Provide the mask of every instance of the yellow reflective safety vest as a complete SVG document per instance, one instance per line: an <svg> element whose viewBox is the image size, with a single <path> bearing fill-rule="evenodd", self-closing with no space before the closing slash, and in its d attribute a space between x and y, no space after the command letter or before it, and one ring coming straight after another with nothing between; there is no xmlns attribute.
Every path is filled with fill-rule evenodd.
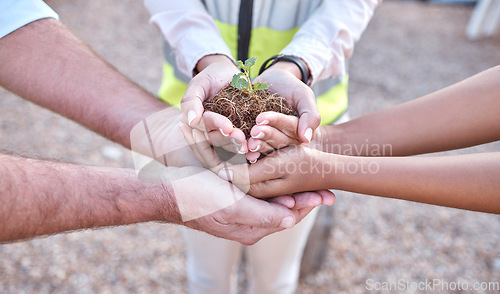
<svg viewBox="0 0 500 294"><path fill-rule="evenodd" d="M262 63L271 57L279 53L290 43L302 24L315 14L324 1L318 0L266 0L262 1L236 0L204 0L203 5L213 19L223 39L229 48L232 56L236 60L245 60L250 57L256 57L257 61L250 74L253 79L257 75ZM347 110L348 104L348 74L318 81L311 86L315 94L322 124L331 124ZM173 49L168 42L164 42L164 53L165 61L163 67L163 79L158 95L160 99L171 105L178 105L187 88L187 83L192 78L181 72L176 65L176 57Z"/></svg>

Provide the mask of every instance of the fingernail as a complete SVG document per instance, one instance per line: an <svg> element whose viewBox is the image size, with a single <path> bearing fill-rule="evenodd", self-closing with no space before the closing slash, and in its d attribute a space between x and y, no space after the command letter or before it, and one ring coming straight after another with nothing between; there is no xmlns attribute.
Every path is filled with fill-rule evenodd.
<svg viewBox="0 0 500 294"><path fill-rule="evenodd" d="M259 145L256 145L258 146L254 149L250 149L250 148L248 149L252 152L257 152L261 147L260 143Z"/></svg>
<svg viewBox="0 0 500 294"><path fill-rule="evenodd" d="M191 126L192 121L196 118L196 114L194 110L189 110L188 113L188 124Z"/></svg>
<svg viewBox="0 0 500 294"><path fill-rule="evenodd" d="M313 132L311 128L307 128L304 134L304 135L308 142L310 142L312 138L312 134Z"/></svg>
<svg viewBox="0 0 500 294"><path fill-rule="evenodd" d="M292 216L288 216L284 218L283 218L280 224L280 227L287 229L288 229L294 226L295 224L295 222Z"/></svg>
<svg viewBox="0 0 500 294"><path fill-rule="evenodd" d="M257 161L257 159L252 160L248 161L252 164L256 163Z"/></svg>
<svg viewBox="0 0 500 294"><path fill-rule="evenodd" d="M233 180L233 171L228 169L221 169L218 174L218 176L222 179L232 182Z"/></svg>
<svg viewBox="0 0 500 294"><path fill-rule="evenodd" d="M229 134L225 134L222 129L223 128L219 128L220 131L223 136L225 137L229 136Z"/></svg>
<svg viewBox="0 0 500 294"><path fill-rule="evenodd" d="M264 138L265 134L262 132L261 131L258 135L254 136L252 136L252 138L259 139L260 139Z"/></svg>
<svg viewBox="0 0 500 294"><path fill-rule="evenodd" d="M264 120L261 122L256 124L259 125L265 125L269 124L269 121L268 120Z"/></svg>

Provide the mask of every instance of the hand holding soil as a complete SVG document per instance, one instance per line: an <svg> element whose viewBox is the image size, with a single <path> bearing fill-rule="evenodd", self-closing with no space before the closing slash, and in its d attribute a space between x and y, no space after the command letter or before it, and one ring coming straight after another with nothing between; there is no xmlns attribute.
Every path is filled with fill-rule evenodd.
<svg viewBox="0 0 500 294"><path fill-rule="evenodd" d="M236 64L244 71L233 76L232 82L215 95L215 97L204 104L204 110L211 111L220 114L228 118L233 124L237 128L243 131L248 140L250 137L250 131L255 124L257 116L261 113L269 111L273 111L284 114L297 116L297 112L289 106L285 98L271 92L266 84L262 83L258 83L252 84L248 73L251 66L255 64L255 58L251 58L244 63L240 61Z"/></svg>

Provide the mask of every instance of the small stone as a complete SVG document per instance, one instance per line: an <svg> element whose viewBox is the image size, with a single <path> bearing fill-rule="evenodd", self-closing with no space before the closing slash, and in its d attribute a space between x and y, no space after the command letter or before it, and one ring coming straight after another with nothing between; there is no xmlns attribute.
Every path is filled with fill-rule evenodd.
<svg viewBox="0 0 500 294"><path fill-rule="evenodd" d="M498 270L500 270L500 258L495 258L492 263L493 269Z"/></svg>

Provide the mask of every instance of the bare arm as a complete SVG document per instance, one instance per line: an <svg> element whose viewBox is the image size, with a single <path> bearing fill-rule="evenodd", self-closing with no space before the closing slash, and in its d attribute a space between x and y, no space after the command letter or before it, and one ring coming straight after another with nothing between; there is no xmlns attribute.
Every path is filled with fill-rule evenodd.
<svg viewBox="0 0 500 294"><path fill-rule="evenodd" d="M231 192L223 195L216 189L203 189L195 185L182 185L174 192L171 186L168 195L160 192L160 186L142 199L141 194L146 188L132 171L87 167L33 161L3 156L0 183L0 233L2 241L26 238L63 231L102 226L110 226L158 219L175 222L204 231L210 234L252 245L264 236L292 226L306 215L311 208L293 212L281 205L255 199L233 188L229 183L209 176L198 179ZM159 156L186 145L177 127L181 112L172 108L165 110L165 105L112 68L57 21L52 19L42 19L29 24L0 39L0 84L11 91L31 101L61 114L127 147L131 146L131 130L139 130L147 124L155 126L152 136L160 138L157 142L135 142L138 152L143 152L144 148L159 147L162 152ZM205 208L201 201L218 196L232 197L235 192L240 200L205 214ZM170 208L181 203L196 212L197 219L179 221L184 216ZM194 156L176 156L176 163L190 165ZM169 168L174 177L181 177L187 168Z"/></svg>
<svg viewBox="0 0 500 294"><path fill-rule="evenodd" d="M291 146L280 150L253 164L247 170L241 166L228 167L233 172L222 170L221 175L231 174L234 183L245 182L243 175L249 173L251 186L248 192L259 197L319 189L335 189L385 197L491 213L500 213L500 182L498 178L500 171L500 153L471 154L456 156L430 157L365 157L336 155L301 146Z"/></svg>
<svg viewBox="0 0 500 294"><path fill-rule="evenodd" d="M42 19L31 23L0 39L0 84L7 89L39 105L47 108L78 122L92 130L126 147L130 147L130 132L134 125L147 116L167 107L155 97L120 74L110 65L100 58L85 44L77 38L57 20L51 19ZM174 121L170 125L175 126Z"/></svg>
<svg viewBox="0 0 500 294"><path fill-rule="evenodd" d="M31 238L35 236L51 234L79 229L121 225L149 221L165 221L178 223L180 219L173 200L161 185L150 185L141 183L133 170L112 168L82 166L57 162L43 161L0 154L0 242Z"/></svg>
<svg viewBox="0 0 500 294"><path fill-rule="evenodd" d="M497 66L447 88L417 99L367 115L338 126L326 126L321 129L321 138L324 152L335 152L339 150L341 154L370 156L413 155L462 148L499 140L500 136L500 121L499 117L500 105L500 66ZM384 145L391 149L393 154L376 154ZM353 146L368 146L369 148L357 148L361 152L355 153Z"/></svg>
<svg viewBox="0 0 500 294"><path fill-rule="evenodd" d="M330 155L338 172L332 174L327 178L329 187L353 192L406 200L430 204L500 214L500 182L498 178L500 171L500 153L483 153L454 156L432 157L414 157L410 158L386 157L369 158L363 157L344 157L337 155Z"/></svg>

